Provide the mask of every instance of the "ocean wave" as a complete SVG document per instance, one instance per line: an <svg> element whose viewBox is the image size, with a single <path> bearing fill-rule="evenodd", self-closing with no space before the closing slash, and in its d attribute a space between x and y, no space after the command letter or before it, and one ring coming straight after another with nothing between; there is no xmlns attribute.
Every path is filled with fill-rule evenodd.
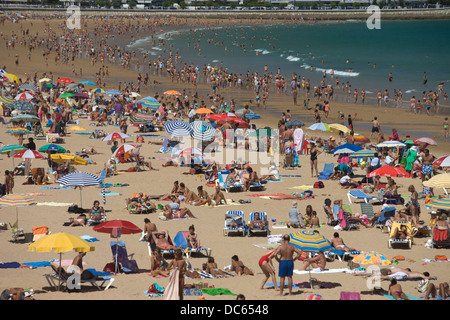
<svg viewBox="0 0 450 320"><path fill-rule="evenodd" d="M271 53L271 52L265 49L255 49L254 51L262 53L264 55Z"/></svg>
<svg viewBox="0 0 450 320"><path fill-rule="evenodd" d="M338 70L334 70L334 75L338 76L351 77L356 77L360 75L360 73L356 72L344 71ZM320 72L324 72L324 70L327 74L331 74L332 69L315 68L316 71Z"/></svg>
<svg viewBox="0 0 450 320"><path fill-rule="evenodd" d="M405 93L420 92L419 90L413 89L408 89L410 90L406 90Z"/></svg>
<svg viewBox="0 0 450 320"><path fill-rule="evenodd" d="M289 56L286 58L288 61L295 62L300 60L300 59L299 57Z"/></svg>

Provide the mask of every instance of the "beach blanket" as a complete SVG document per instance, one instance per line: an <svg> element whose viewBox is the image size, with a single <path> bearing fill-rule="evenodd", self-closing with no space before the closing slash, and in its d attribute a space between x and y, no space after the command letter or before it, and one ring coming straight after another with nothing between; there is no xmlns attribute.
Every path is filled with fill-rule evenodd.
<svg viewBox="0 0 450 320"><path fill-rule="evenodd" d="M313 185L302 185L300 186L295 186L288 189L310 189L314 187Z"/></svg>
<svg viewBox="0 0 450 320"><path fill-rule="evenodd" d="M43 186L39 189L75 189L75 187L60 187L62 186L58 187L49 187Z"/></svg>
<svg viewBox="0 0 450 320"><path fill-rule="evenodd" d="M237 294L232 293L229 289L223 288L202 288L201 290L202 292L213 296L218 295L226 295L237 296Z"/></svg>
<svg viewBox="0 0 450 320"><path fill-rule="evenodd" d="M409 299L414 300L421 300L420 298L414 297L408 294L405 294ZM396 299L392 296L390 295L386 295L386 294L383 296L391 300L395 300ZM403 300L405 299L400 299Z"/></svg>
<svg viewBox="0 0 450 320"><path fill-rule="evenodd" d="M31 268L44 267L52 265L50 261L39 261L37 262L32 262L22 263L22 266L33 267Z"/></svg>
<svg viewBox="0 0 450 320"><path fill-rule="evenodd" d="M21 264L18 262L5 262L7 263L0 262L0 269L15 268L19 268Z"/></svg>
<svg viewBox="0 0 450 320"><path fill-rule="evenodd" d="M46 194L42 193L25 193L26 195L35 196L46 196Z"/></svg>
<svg viewBox="0 0 450 320"><path fill-rule="evenodd" d="M84 235L79 238L81 238L88 242L96 242L100 240L94 237L92 237L88 235Z"/></svg>
<svg viewBox="0 0 450 320"><path fill-rule="evenodd" d="M113 196L122 195L119 193L114 193L110 192L108 193L104 193L100 192L99 194L102 196Z"/></svg>
<svg viewBox="0 0 450 320"><path fill-rule="evenodd" d="M65 203L49 202L39 202L35 205L40 206L47 206L62 207L71 206L74 204L72 203Z"/></svg>
<svg viewBox="0 0 450 320"><path fill-rule="evenodd" d="M301 177L301 175L280 175L280 177Z"/></svg>
<svg viewBox="0 0 450 320"><path fill-rule="evenodd" d="M314 269L309 270L311 271L305 270L301 270L295 269L293 272L300 275L312 273L310 274L320 274L339 273L352 273L352 270L347 268L339 268L337 269L326 269L322 271Z"/></svg>
<svg viewBox="0 0 450 320"><path fill-rule="evenodd" d="M262 197L277 196L286 196L286 194L282 193L277 193L275 194L248 194L248 196L257 197Z"/></svg>
<svg viewBox="0 0 450 320"><path fill-rule="evenodd" d="M184 288L183 291L183 295L186 296L203 296L203 293L201 289L195 288Z"/></svg>

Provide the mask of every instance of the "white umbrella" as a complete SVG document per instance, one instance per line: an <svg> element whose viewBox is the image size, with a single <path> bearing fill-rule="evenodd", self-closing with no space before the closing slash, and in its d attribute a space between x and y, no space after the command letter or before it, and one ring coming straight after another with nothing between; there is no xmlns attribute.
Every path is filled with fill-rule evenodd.
<svg viewBox="0 0 450 320"><path fill-rule="evenodd" d="M93 186L98 185L102 182L101 178L93 174L85 172L74 172L66 175L56 181L58 183L64 186L69 186L80 187L80 205L82 208L82 187L89 186Z"/></svg>

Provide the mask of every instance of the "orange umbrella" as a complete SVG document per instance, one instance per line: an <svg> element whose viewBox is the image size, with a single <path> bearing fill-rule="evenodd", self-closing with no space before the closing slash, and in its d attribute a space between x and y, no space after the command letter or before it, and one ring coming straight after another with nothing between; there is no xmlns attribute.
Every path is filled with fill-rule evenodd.
<svg viewBox="0 0 450 320"><path fill-rule="evenodd" d="M209 114L213 113L213 111L207 108L198 108L200 109L196 109L195 112L198 114Z"/></svg>
<svg viewBox="0 0 450 320"><path fill-rule="evenodd" d="M180 95L181 97L181 93L175 90L168 90L170 91L166 91L162 94L167 95Z"/></svg>

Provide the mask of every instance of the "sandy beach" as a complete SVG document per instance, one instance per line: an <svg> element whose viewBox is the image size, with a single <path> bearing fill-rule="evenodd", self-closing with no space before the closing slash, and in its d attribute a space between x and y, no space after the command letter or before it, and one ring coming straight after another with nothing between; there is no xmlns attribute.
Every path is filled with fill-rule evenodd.
<svg viewBox="0 0 450 320"><path fill-rule="evenodd" d="M249 300L298 300L306 294L319 294L326 300L339 300L341 291L360 292L362 300L387 300L383 295L372 294L364 279L345 272L314 274L314 278L335 284L333 288L321 289L302 288L294 289L292 297L286 294L281 297L273 288L260 289L264 276L258 264L259 259L275 244L269 244L266 237L227 237L223 235L224 217L227 210L242 210L247 221L251 212L263 211L267 213L271 235L287 234L299 229L273 228L272 218L279 222L288 221L292 200L275 200L250 195L257 193L270 194L300 192L299 186L312 186L318 177L311 177L309 155L300 155L300 168L279 168L280 175L297 175L301 177L282 177L282 182L265 183L265 190L260 192L225 193L226 198L234 201L232 205L212 207L183 204L198 218L172 221L164 221L159 218L160 210L150 214L129 214L124 201L134 193L143 192L149 195L160 195L169 193L175 180L182 182L192 191L201 185L210 194L214 193L214 188L207 186L203 176L183 174L189 169L182 167L161 167L167 154L157 153L161 146L150 142L159 142L170 135L162 131L146 138L139 152L159 171L125 172L132 164L118 164L119 174L106 178L105 183L130 185L123 187L110 187L111 192L119 194L106 197L107 220L128 220L143 229L145 217L150 219L160 231L165 230L173 237L180 231L186 231L193 224L202 245L210 248L218 267L222 269L231 264L231 256L236 255L256 274L212 279L185 279L185 284L206 283L210 287L229 289L234 294L243 294ZM44 275L50 273L50 267L0 269L0 290L19 287L34 289L37 300L162 300L162 297L147 297L144 292L154 283L166 288L170 279L150 277L150 259L147 243L139 240L140 234L122 236L129 254L133 253L140 270L138 273L114 275L115 280L109 290L101 291L84 284L80 293L57 292L50 287ZM101 271L106 264L113 261L110 244L114 240L107 234L94 232L91 227L73 227L63 226L77 214L67 212L68 204L80 204L80 190L43 189L38 185L24 185L25 176L16 176L14 193L30 193L39 204L35 206L18 208L19 225L28 235L35 226L47 226L52 233L65 232L79 236L88 235L100 241L91 243L96 249L85 256L86 267ZM377 117L388 138L393 127L402 132L410 130L412 139L427 136L437 141L439 145L428 147L436 158L448 154L450 143L442 141L444 115L413 114L407 110L349 103L331 102L328 123L339 122L338 111L357 116L354 120L355 132L370 137L371 120ZM33 51L29 59L24 45L8 50L4 44L14 31L21 38L22 30L45 32L44 21L39 19L25 19L16 24L7 19L1 26L0 59L9 72L23 79L51 71L55 77L69 77L76 82L83 80L95 81L100 65L92 66L89 60L76 59L75 63L77 75L73 75L71 63L54 65L52 52L47 67L39 48ZM412 249L388 248L389 234L381 232L379 228L361 228L357 230L338 231L348 246L364 251L376 251L391 257L402 255L407 259L395 266L419 272L429 272L435 284L449 282L447 261L423 261L449 252L444 249L431 249L424 246L430 237L415 238ZM262 119L251 121L259 128L266 126L275 128L283 113L290 108L293 118L303 120L307 127L313 123L314 110L305 110L302 104L294 107L290 93L286 95L270 95L266 108L249 105ZM90 139L88 135L79 135L69 129L75 124L68 124L64 147L73 153L92 146L99 153L91 156L95 164L78 166L76 170L99 174L111 156L110 145L100 139ZM327 225L323 207L325 199L342 200L346 205L348 189L341 188L338 181L324 180L324 189L311 189L315 198L297 201L302 214L308 204L317 212L321 225L318 232L330 240L336 230ZM60 254L29 252L27 243L12 243L10 230L0 232L1 253L0 261L25 263L58 259ZM159 83L141 88L141 96L152 96L170 89L191 93L192 85L173 82L167 77L154 75L150 72L150 80ZM109 73L105 89L117 89L119 82L136 82L137 72L108 63ZM248 90L228 88L222 91L226 102L234 98L240 107L254 99L254 94ZM90 208L94 200L102 201L101 188L88 186L82 190L83 208ZM420 193L423 188L420 178L395 178L401 195L409 196L408 187L413 184ZM16 219L16 209L9 207L0 207L0 222L13 224ZM336 137L337 142L341 141L337 133L314 131L303 128L308 139ZM419 281L400 281L404 292L416 297L421 296L416 287ZM5 133L7 127L1 127L0 142L4 144L17 144L17 137ZM322 153L318 156L319 173L326 163L337 161L334 155ZM201 269L207 258L202 255L195 255L188 259L193 268ZM211 85L199 83L197 87L199 98L207 101ZM12 160L2 153L0 157L1 172L12 169ZM78 118L78 125L90 133L96 129L87 118ZM347 262L335 260L326 264L327 269L348 269ZM422 198L420 219L427 226L431 217ZM205 295L206 300L236 300L235 295ZM136 143L137 127L129 126L127 143ZM308 275L293 274L294 282L310 281ZM155 21L154 31L171 27L175 28L177 24L159 25L160 21ZM32 167L47 167L47 160L33 160ZM56 32L63 20L47 20ZM350 205L353 214L361 212L359 201ZM110 125L101 128L110 134L120 129ZM73 251L62 254L63 259L73 259L77 254ZM84 26L91 30L97 21L89 18ZM47 143L44 139L35 139L37 149ZM123 43L129 34L116 35L116 40ZM194 20L182 20L183 26L195 24ZM355 174L363 178L364 171L356 167ZM51 175L48 187L58 187ZM301 269L304 263L296 260L294 269ZM390 281L382 281L381 286L386 292ZM184 300L197 300L198 296L185 295ZM262 166L254 163L253 168L259 173ZM381 205L374 205L374 212L381 210ZM443 190L435 190L435 195L443 195ZM241 205L238 200L252 200ZM15 64L15 55L19 56L19 64ZM386 177L381 177L381 183L386 183ZM165 206L167 201L155 201ZM172 256L165 256L169 262ZM81 67L83 75L78 75Z"/></svg>

